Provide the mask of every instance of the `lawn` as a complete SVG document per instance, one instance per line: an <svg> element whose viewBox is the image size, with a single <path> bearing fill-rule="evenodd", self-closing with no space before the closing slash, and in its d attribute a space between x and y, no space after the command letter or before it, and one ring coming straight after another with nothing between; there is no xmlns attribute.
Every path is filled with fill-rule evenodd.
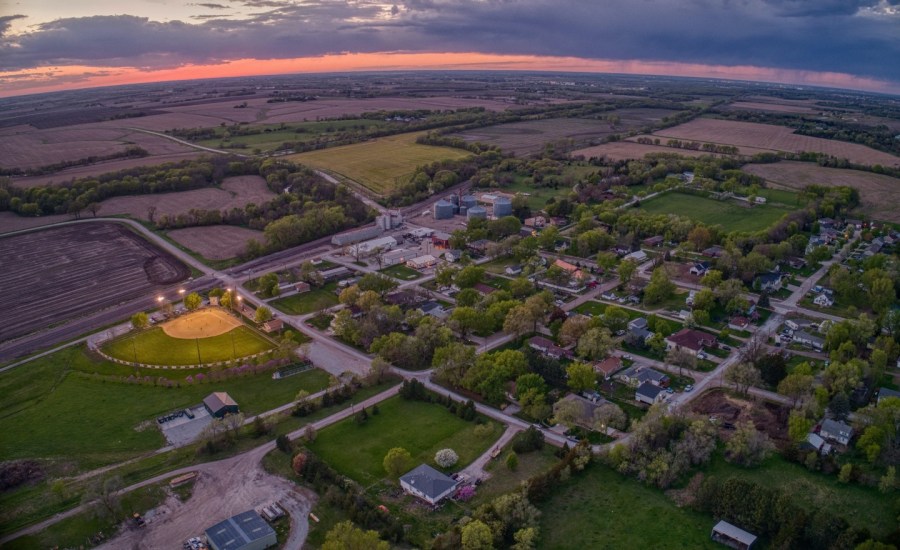
<svg viewBox="0 0 900 550"><path fill-rule="evenodd" d="M408 181L417 167L441 160L455 160L471 156L467 151L445 147L430 146L417 144L416 139L423 133L415 132L386 137L351 145L330 148L289 156L288 159L314 168L326 170L346 177L379 194L388 194L400 184Z"/></svg>
<svg viewBox="0 0 900 550"><path fill-rule="evenodd" d="M192 365L225 361L248 356L266 351L274 347L272 343L255 331L245 326L239 326L224 334L212 337L197 339L185 339L169 337L159 326L114 340L103 346L103 351L112 357L128 361L154 365Z"/></svg>
<svg viewBox="0 0 900 550"><path fill-rule="evenodd" d="M641 202L641 210L653 214L675 214L696 220L709 225L720 225L727 231L759 231L767 228L789 211L789 208L769 204L756 206L751 208L735 201L719 201L699 196L674 192L665 194L645 202Z"/></svg>
<svg viewBox="0 0 900 550"><path fill-rule="evenodd" d="M82 461L89 466L107 464L162 447L165 443L160 431L156 429L155 418L163 413L199 403L212 391L226 391L236 400L243 412L253 414L266 411L293 400L299 389L315 392L327 386L329 375L317 369L280 380L272 380L269 373L215 383L170 388L109 382L96 379L85 373L116 367L106 362L96 362L85 355L80 347L70 347L0 375L0 395L5 395L0 410L0 461L17 458L57 458Z"/></svg>
<svg viewBox="0 0 900 550"><path fill-rule="evenodd" d="M771 488L782 489L792 496L797 503L811 510L818 509L827 509L844 518L852 525L861 528L867 528L878 538L887 536L896 526L896 511L892 509L896 499L880 493L877 489L853 484L842 484L833 476L812 472L801 466L790 462L779 455L774 455L758 468L747 469L726 462L721 454L717 453L706 473L724 478L737 477Z"/></svg>
<svg viewBox="0 0 900 550"><path fill-rule="evenodd" d="M381 273L399 280L406 281L414 280L422 277L422 273L405 265L397 264L381 270Z"/></svg>
<svg viewBox="0 0 900 550"><path fill-rule="evenodd" d="M451 470L459 470L479 456L501 435L502 427L493 421L494 433L481 438L474 436L475 423L462 420L442 406L418 401L409 401L396 397L380 403L380 415L370 415L365 424L359 425L351 418L320 431L310 449L338 471L365 485L369 485L384 478L383 459L392 447L403 447L411 453L414 461L410 469L424 462L434 466L433 456L439 449L452 448L459 456L459 462Z"/></svg>
<svg viewBox="0 0 900 550"><path fill-rule="evenodd" d="M572 478L558 487L554 496L539 506L542 512L540 549L599 548L712 549L723 548L709 540L709 533L714 523L713 519L702 514L678 507L660 491L643 485L634 479L627 478L602 465L593 465L587 471Z"/></svg>
<svg viewBox="0 0 900 550"><path fill-rule="evenodd" d="M581 304L574 309L575 312L595 317L603 315L608 307L618 307L618 304L608 304L591 300ZM642 316L639 312L621 306L620 309L627 314L630 320Z"/></svg>
<svg viewBox="0 0 900 550"><path fill-rule="evenodd" d="M275 308L285 313L293 315L301 315L310 313L331 307L339 303L338 296L335 294L334 289L328 287L333 285L326 285L326 287L319 289L312 289L307 292L296 294L275 300L269 303Z"/></svg>

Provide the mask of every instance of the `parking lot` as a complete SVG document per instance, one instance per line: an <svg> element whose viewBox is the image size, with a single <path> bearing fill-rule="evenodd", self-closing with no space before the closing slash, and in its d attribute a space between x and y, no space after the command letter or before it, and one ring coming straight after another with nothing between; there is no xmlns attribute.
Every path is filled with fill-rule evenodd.
<svg viewBox="0 0 900 550"><path fill-rule="evenodd" d="M162 431L168 442L175 447L183 446L195 441L203 431L213 420L206 408L202 405L197 405L188 409L195 418L191 418L186 414L175 417L159 424Z"/></svg>

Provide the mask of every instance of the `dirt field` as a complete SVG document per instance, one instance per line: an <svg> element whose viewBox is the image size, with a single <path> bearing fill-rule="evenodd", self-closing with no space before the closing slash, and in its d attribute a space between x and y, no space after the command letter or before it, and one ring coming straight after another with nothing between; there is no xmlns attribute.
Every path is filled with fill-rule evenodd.
<svg viewBox="0 0 900 550"><path fill-rule="evenodd" d="M650 153L661 153L676 154L688 157L698 157L710 154L705 152L652 145L646 145L629 141L618 141L581 149L572 152L571 155L576 156L582 155L587 159L594 157L606 157L610 160L614 161L635 159L639 159Z"/></svg>
<svg viewBox="0 0 900 550"><path fill-rule="evenodd" d="M219 225L221 226L207 226L179 229L168 232L168 236L183 246L210 260L225 260L233 258L241 254L245 249L248 240L254 239L264 245L265 237L263 232L235 226Z"/></svg>
<svg viewBox="0 0 900 550"><path fill-rule="evenodd" d="M663 109L623 109L609 112L620 117L619 123L614 127L604 120L565 118L528 121L485 127L464 132L456 135L469 142L477 141L496 145L506 152L512 152L518 155L525 155L541 152L545 143L568 139L585 143L590 139L603 137L631 129L645 126L675 112Z"/></svg>
<svg viewBox="0 0 900 550"><path fill-rule="evenodd" d="M160 325L164 333L172 338L185 339L203 338L217 336L228 332L241 324L237 319L216 308L209 308L176 318Z"/></svg>
<svg viewBox="0 0 900 550"><path fill-rule="evenodd" d="M819 152L841 158L846 158L852 162L869 165L880 164L887 166L900 166L900 158L889 154L856 144L792 134L792 129L781 126L701 118L655 133L658 138L676 139L759 148L775 151L799 152L804 151Z"/></svg>
<svg viewBox="0 0 900 550"><path fill-rule="evenodd" d="M720 435L727 439L731 434L733 428L726 427L726 424L735 425L739 422L752 420L759 431L765 431L780 448L791 443L787 431L787 418L789 411L783 407L768 403L757 403L732 397L720 390L711 390L695 400L691 406L692 411L706 417L715 418L720 428Z"/></svg>
<svg viewBox="0 0 900 550"><path fill-rule="evenodd" d="M180 262L136 235L124 226L113 223L79 224L29 233L0 239L0 295L0 340L11 339L123 301L134 299L186 279L191 271Z"/></svg>
<svg viewBox="0 0 900 550"><path fill-rule="evenodd" d="M900 223L900 180L889 176L853 170L837 169L821 167L813 163L783 161L771 164L748 164L743 167L744 171L764 178L775 186L790 189L800 189L811 184L831 186L840 186L845 185L855 187L860 191L862 202L861 209L874 219Z"/></svg>

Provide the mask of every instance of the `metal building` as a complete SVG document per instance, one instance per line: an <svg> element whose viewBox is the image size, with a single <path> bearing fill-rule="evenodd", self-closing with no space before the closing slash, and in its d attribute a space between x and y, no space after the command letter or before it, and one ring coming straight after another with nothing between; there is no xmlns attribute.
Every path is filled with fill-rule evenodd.
<svg viewBox="0 0 900 550"><path fill-rule="evenodd" d="M469 220L478 218L479 219L487 219L487 212L484 207L478 206L467 209L467 219Z"/></svg>
<svg viewBox="0 0 900 550"><path fill-rule="evenodd" d="M438 200L434 205L434 219L449 219L453 217L455 208L453 204L445 200Z"/></svg>
<svg viewBox="0 0 900 550"><path fill-rule="evenodd" d="M261 550L277 545L277 538L274 529L268 524L254 511L250 510L227 519L207 529L206 534L210 547L214 550Z"/></svg>
<svg viewBox="0 0 900 550"><path fill-rule="evenodd" d="M511 200L505 197L498 197L494 202L494 216L498 218L512 215L513 211L512 204Z"/></svg>
<svg viewBox="0 0 900 550"><path fill-rule="evenodd" d="M376 225L332 236L331 243L336 246L344 246L371 239L377 237L385 231L380 227Z"/></svg>
<svg viewBox="0 0 900 550"><path fill-rule="evenodd" d="M477 206L477 198L472 195L464 195L461 199L460 206L463 207L469 208Z"/></svg>

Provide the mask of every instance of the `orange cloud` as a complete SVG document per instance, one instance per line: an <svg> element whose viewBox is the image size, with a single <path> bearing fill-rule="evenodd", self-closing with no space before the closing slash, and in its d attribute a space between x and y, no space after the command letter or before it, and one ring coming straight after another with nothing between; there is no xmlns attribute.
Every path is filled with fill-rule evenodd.
<svg viewBox="0 0 900 550"><path fill-rule="evenodd" d="M795 70L748 66L732 66L632 60L621 61L563 57L474 53L420 53L385 52L381 53L355 53L277 60L242 59L214 65L190 65L164 70L143 70L136 68L111 68L82 66L65 66L0 73L0 97L103 86L211 78L301 73L346 72L397 70L507 70L638 74L712 78L820 86L892 93L900 92L896 83L855 76L843 73Z"/></svg>

